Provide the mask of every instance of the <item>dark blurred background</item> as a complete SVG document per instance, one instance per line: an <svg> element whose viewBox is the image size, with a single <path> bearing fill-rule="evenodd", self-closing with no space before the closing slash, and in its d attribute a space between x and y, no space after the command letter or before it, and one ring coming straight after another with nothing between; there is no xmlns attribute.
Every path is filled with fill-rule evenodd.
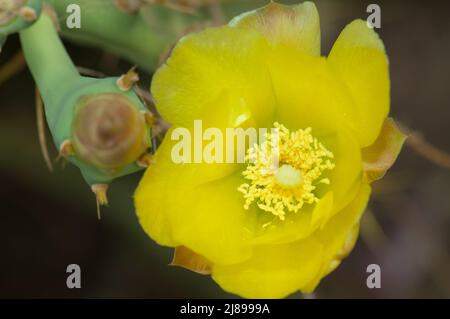
<svg viewBox="0 0 450 319"><path fill-rule="evenodd" d="M115 181L109 190L110 206L102 209L102 219L97 221L95 199L76 168L70 165L63 169L59 165L52 174L47 169L39 149L34 102L34 83L28 70L23 69L0 86L0 297L168 298L209 298L234 297L224 292L210 279L179 268L170 267L171 250L157 245L143 232L134 213L132 195L141 175L137 174ZM361 235L354 251L333 274L324 279L313 296L317 298L450 298L450 170L435 165L406 145L397 162L384 179L374 185L374 193L362 222ZM377 1L382 11L382 29L378 30L386 46L390 60L392 87L392 115L409 128L423 134L430 143L450 154L450 1ZM374 1L329 1L315 1L321 17L323 54L327 54L342 28L354 18L367 18L366 7ZM92 49L67 43L67 48L77 65L114 75L124 73L132 65L98 49ZM80 264L82 271L82 288L70 290L66 286L66 266L73 263ZM382 289L368 289L366 285L366 266L373 263L381 265ZM0 56L0 68L20 50L18 36L11 36ZM151 75L143 75L143 86L148 87ZM49 143L52 157L56 158L56 149Z"/></svg>

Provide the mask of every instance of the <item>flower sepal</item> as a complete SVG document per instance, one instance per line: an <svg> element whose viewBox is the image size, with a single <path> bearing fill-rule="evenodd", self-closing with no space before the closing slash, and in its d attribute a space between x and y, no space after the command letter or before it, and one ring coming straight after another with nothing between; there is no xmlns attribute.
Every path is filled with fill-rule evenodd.
<svg viewBox="0 0 450 319"><path fill-rule="evenodd" d="M383 124L381 132L375 142L370 146L362 149L363 166L366 177L370 183L380 179L385 175L387 171L395 162L407 137L398 127L394 120L391 118L387 118Z"/></svg>

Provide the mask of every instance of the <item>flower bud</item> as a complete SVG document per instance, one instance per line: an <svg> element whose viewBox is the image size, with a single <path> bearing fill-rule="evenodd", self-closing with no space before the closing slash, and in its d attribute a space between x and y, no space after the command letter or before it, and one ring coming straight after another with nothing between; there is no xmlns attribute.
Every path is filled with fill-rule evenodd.
<svg viewBox="0 0 450 319"><path fill-rule="evenodd" d="M77 108L72 130L72 138L76 156L87 163L105 169L119 169L137 160L148 148L150 143L144 117L135 105L123 95L115 93L109 93L107 94L91 95L83 98Z"/></svg>

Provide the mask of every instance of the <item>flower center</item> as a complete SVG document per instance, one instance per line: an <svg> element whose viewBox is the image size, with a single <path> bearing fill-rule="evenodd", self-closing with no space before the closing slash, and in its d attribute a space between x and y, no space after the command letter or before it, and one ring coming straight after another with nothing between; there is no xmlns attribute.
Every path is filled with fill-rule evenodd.
<svg viewBox="0 0 450 319"><path fill-rule="evenodd" d="M279 169L278 169L274 175L275 179L275 182L280 186L287 189L294 188L300 186L303 180L301 172L297 169L290 165L283 164Z"/></svg>
<svg viewBox="0 0 450 319"><path fill-rule="evenodd" d="M249 209L250 205L255 202L260 209L271 213L283 221L288 211L296 213L306 204L312 204L320 201L314 192L319 184L330 184L330 179L323 177L323 173L328 170L332 170L335 166L333 162L333 153L326 149L312 134L312 128L301 129L291 132L280 123L275 123L275 132L267 134L266 141L260 145L256 145L248 150L247 157L248 165L242 175L249 181L239 186L238 191L244 194L244 208Z"/></svg>

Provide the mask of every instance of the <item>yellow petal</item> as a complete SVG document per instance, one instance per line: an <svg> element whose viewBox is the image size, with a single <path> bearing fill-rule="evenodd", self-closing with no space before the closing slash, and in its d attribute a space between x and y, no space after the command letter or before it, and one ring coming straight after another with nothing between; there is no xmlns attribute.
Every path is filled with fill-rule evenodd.
<svg viewBox="0 0 450 319"><path fill-rule="evenodd" d="M333 152L334 156L333 160L335 164L335 168L328 172L324 173L323 178L328 178L330 181L329 185L325 184L318 184L315 192L321 200L314 205L306 204L298 214L290 214L286 220L282 221L276 219L271 221L266 214L259 214L255 216L256 221L251 224L254 227L246 226L252 231L253 237L248 243L253 245L257 244L282 243L294 241L308 236L351 202L355 198L363 180L361 153L358 143L345 128L335 128L335 132L331 126L328 130L324 128L318 130L319 134L315 134L315 126L313 126L313 133L324 146ZM312 126L307 121L307 116L300 119L294 119L291 121L306 121L301 127L307 127ZM262 227L262 225L267 225L267 227Z"/></svg>
<svg viewBox="0 0 450 319"><path fill-rule="evenodd" d="M311 226L313 229L317 229L318 226L323 227L326 223L330 217L333 211L333 192L328 192L316 205L316 206L312 213Z"/></svg>
<svg viewBox="0 0 450 319"><path fill-rule="evenodd" d="M336 78L324 58L307 56L297 51L279 47L272 52L279 58L272 59L270 66L276 98L276 120L292 130L311 127L313 135L328 149L334 153L334 160L336 167L327 176L331 182L330 187L334 194L335 212L340 210L348 204L356 195L362 176L362 167L360 146L351 129L351 123L356 111L351 97L348 93L343 82ZM325 192L326 187L322 187Z"/></svg>
<svg viewBox="0 0 450 319"><path fill-rule="evenodd" d="M178 209L168 212L173 228L173 235L176 240L214 263L220 263L227 264L241 262L251 256L252 248L245 244L251 234L246 229L247 219L251 217L254 212L246 211L243 207L242 194L237 191L238 186L242 183L243 179L240 171L225 178L200 185L192 189L184 188L183 197L173 198L174 201L178 201Z"/></svg>
<svg viewBox="0 0 450 319"><path fill-rule="evenodd" d="M286 244L257 246L252 257L248 260L242 263L234 265L213 264L212 275L214 279L223 289L247 298L281 298L300 290L306 293L312 292L320 280L348 254L353 247L357 237L357 227L360 217L366 206L370 193L370 188L367 184L363 184L354 200L344 209L333 217L322 230L318 230L312 235L301 240Z"/></svg>
<svg viewBox="0 0 450 319"><path fill-rule="evenodd" d="M387 170L393 165L396 160L407 137L407 136L400 131L392 118L385 119L385 121L381 132L376 141L370 146L362 149L363 163L364 169L370 183L371 182L380 179L384 176Z"/></svg>
<svg viewBox="0 0 450 319"><path fill-rule="evenodd" d="M142 226L149 236L161 245L176 247L183 243L175 240L173 236L173 229L178 223L176 220L173 224L169 218L171 212L179 209L179 198L184 198L186 190L192 189L199 185L227 176L233 173L240 166L231 164L176 164L172 158L172 151L178 141L170 139L175 128L171 128L168 132L153 159L153 163L146 171L139 184L134 197L135 205L138 217Z"/></svg>
<svg viewBox="0 0 450 319"><path fill-rule="evenodd" d="M173 129L171 129L158 150L153 163L147 170L139 185L135 195L135 205L141 224L148 235L160 244L173 247L183 245L208 259L212 262L231 263L239 262L248 258L252 251L245 243L250 234L244 227L248 222L247 220L251 214L244 210L242 194L237 191L238 186L243 183L242 173L243 168L241 164L220 164L194 163L176 164L171 157L173 148L177 142L171 140Z"/></svg>
<svg viewBox="0 0 450 319"><path fill-rule="evenodd" d="M273 88L276 98L276 119L281 123L291 129L309 127L310 125L317 135L317 130L325 130L329 131L341 127L350 126L357 113L356 107L346 87L345 83L338 78L330 67L325 58L311 56L289 47L279 46L270 51L269 68L273 83Z"/></svg>
<svg viewBox="0 0 450 319"><path fill-rule="evenodd" d="M327 276L329 274L335 270L341 263L351 252L355 246L356 243L359 236L359 230L360 226L358 222L348 233L342 248L329 263L328 266L324 268L323 277Z"/></svg>
<svg viewBox="0 0 450 319"><path fill-rule="evenodd" d="M247 28L257 30L266 36L272 44L282 44L288 46L292 46L311 55L320 56L320 26L319 15L313 2L306 2L299 4L289 6L272 2L264 7L238 16L231 21L229 25L241 28Z"/></svg>
<svg viewBox="0 0 450 319"><path fill-rule="evenodd" d="M246 226L252 234L252 238L248 239L247 245L256 245L279 244L292 242L306 237L310 235L317 229L333 214L333 193L329 192L324 196L314 205L306 205L297 213L292 213L283 221L273 217L266 213L254 214L252 219Z"/></svg>
<svg viewBox="0 0 450 319"><path fill-rule="evenodd" d="M224 127L235 127L237 119L243 115L253 119L257 126L266 126L272 123L274 100L269 72L264 66L265 54L268 44L266 39L256 31L250 30L244 30L226 26L217 28L212 28L186 36L177 45L167 63L158 70L153 79L151 90L154 97L158 110L166 120L172 124L185 127L190 126L195 119L203 118L206 113L227 111L228 116L217 118L218 122L213 126Z"/></svg>
<svg viewBox="0 0 450 319"><path fill-rule="evenodd" d="M322 245L318 242L311 238L287 244L277 245L267 245L256 248L252 258L243 263L228 266L217 264L213 265L212 272L213 279L225 290L246 298L282 298L297 291L308 283L311 279L316 277L320 269L322 261Z"/></svg>
<svg viewBox="0 0 450 319"><path fill-rule="evenodd" d="M346 26L335 43L328 58L328 62L335 72L337 76L345 83L357 108L357 113L349 115L353 117L353 127L357 134L361 146L364 147L372 144L378 136L384 121L389 112L390 96L390 86L388 62L383 43L373 29L370 29L365 21L360 20L356 20Z"/></svg>
<svg viewBox="0 0 450 319"><path fill-rule="evenodd" d="M203 275L207 275L211 273L211 269L212 265L210 261L209 261L201 255L197 254L188 248L184 246L180 246L175 248L174 252L174 256L171 265L174 266L179 266Z"/></svg>
<svg viewBox="0 0 450 319"><path fill-rule="evenodd" d="M318 186L317 192L321 191L321 186L325 190L329 190L333 191L334 199L334 213L336 213L349 204L355 196L360 187L362 179L362 168L361 153L353 136L346 130L342 130L333 135L319 137L324 145L333 152L334 158L335 168L323 175L325 178L329 178L331 184Z"/></svg>
<svg viewBox="0 0 450 319"><path fill-rule="evenodd" d="M308 293L314 290L322 278L338 267L341 261L350 253L354 246L358 237L359 225L359 220L367 205L370 196L371 188L367 183L363 183L360 188L358 194L352 202L340 212L335 215L325 226L322 230L318 231L312 236L317 240L323 244L323 253L321 269L318 274L307 286L303 287L303 291Z"/></svg>

